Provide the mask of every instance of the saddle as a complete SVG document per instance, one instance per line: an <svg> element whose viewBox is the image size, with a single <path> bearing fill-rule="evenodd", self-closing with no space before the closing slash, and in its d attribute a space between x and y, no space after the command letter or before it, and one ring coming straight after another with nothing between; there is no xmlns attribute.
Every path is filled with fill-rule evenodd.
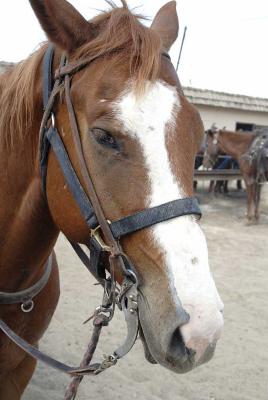
<svg viewBox="0 0 268 400"><path fill-rule="evenodd" d="M245 156L249 161L249 162L255 166L257 172L256 175L256 182L261 183L268 181L268 130L265 131L258 131L256 136L253 141Z"/></svg>

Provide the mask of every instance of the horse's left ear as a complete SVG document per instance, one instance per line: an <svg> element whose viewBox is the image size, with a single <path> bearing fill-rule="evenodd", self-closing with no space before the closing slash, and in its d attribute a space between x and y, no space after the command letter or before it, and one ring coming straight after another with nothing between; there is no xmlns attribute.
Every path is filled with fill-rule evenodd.
<svg viewBox="0 0 268 400"><path fill-rule="evenodd" d="M62 49L70 53L74 50L92 39L93 35L93 30L91 25L67 0L29 0L30 3L40 23L48 38Z"/></svg>
<svg viewBox="0 0 268 400"><path fill-rule="evenodd" d="M171 47L176 40L178 36L179 26L179 22L177 13L176 8L176 1L171 1L162 7L161 7L154 19L151 26L153 30L157 31L160 36L162 41L162 45L164 50L169 51Z"/></svg>

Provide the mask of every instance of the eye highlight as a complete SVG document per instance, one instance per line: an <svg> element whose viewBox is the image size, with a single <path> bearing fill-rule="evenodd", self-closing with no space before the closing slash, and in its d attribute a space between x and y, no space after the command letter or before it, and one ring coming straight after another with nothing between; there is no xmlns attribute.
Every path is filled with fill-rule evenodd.
<svg viewBox="0 0 268 400"><path fill-rule="evenodd" d="M97 143L108 148L114 149L119 151L121 150L121 146L120 145L114 137L108 132L100 128L91 128L90 131L94 138Z"/></svg>

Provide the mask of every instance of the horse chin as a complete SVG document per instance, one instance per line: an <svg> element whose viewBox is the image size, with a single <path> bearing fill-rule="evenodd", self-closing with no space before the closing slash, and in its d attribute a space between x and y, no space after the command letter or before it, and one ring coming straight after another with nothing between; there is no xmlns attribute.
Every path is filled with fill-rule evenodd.
<svg viewBox="0 0 268 400"><path fill-rule="evenodd" d="M140 323L139 325L139 335L143 345L144 350L144 354L147 361L152 364L158 364L157 362L152 355L147 344L142 328Z"/></svg>
<svg viewBox="0 0 268 400"><path fill-rule="evenodd" d="M162 357L158 354L154 356L154 350L150 349L144 334L141 324L139 326L139 335L143 345L145 357L148 362L152 364L158 364L178 374L182 374L186 373L199 366L209 361L213 357L216 345L210 345L205 353L201 359L196 362L195 359L195 352L185 346L179 332L176 341L180 337L180 341L179 352L178 349L178 342L176 345L176 350L171 347L168 352L162 355Z"/></svg>

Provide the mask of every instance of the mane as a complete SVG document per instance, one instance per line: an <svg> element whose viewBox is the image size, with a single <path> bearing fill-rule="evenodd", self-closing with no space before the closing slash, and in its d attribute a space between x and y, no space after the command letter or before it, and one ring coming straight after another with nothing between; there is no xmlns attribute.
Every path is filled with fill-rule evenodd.
<svg viewBox="0 0 268 400"><path fill-rule="evenodd" d="M78 49L75 55L75 59L79 59L87 57L109 57L109 62L117 63L128 62L130 74L134 77L134 84L138 92L144 89L146 81L154 81L159 73L161 56L161 40L158 33L144 26L140 21L146 19L141 15L132 13L129 9L125 0L121 0L122 7L117 7L111 0L105 0L111 7L110 11L102 13L90 21L94 28L96 37L91 41Z"/></svg>
<svg viewBox="0 0 268 400"><path fill-rule="evenodd" d="M244 141L248 142L252 141L255 136L256 136L256 132L248 131L237 131L223 130L219 130L220 134L228 134L228 136L232 137L235 141L240 142L241 140Z"/></svg>
<svg viewBox="0 0 268 400"><path fill-rule="evenodd" d="M157 33L143 25L140 21L144 17L132 13L129 9L125 0L121 0L122 7L118 7L110 0L105 0L111 7L110 11L102 12L90 21L93 27L94 39L82 46L71 56L75 59L81 59L87 57L109 57L109 63L128 63L131 76L132 76L137 93L144 91L146 81L154 81L159 73L161 54L161 40ZM0 131L5 137L7 144L12 145L17 138L23 139L25 133L33 123L35 104L35 96L38 71L47 47L46 44L24 61L18 64L12 69L0 76L0 103L1 107L0 120Z"/></svg>
<svg viewBox="0 0 268 400"><path fill-rule="evenodd" d="M37 72L41 63L47 46L44 46L27 59L19 63L0 76L0 105L1 109L0 116L0 133L5 136L0 138L5 140L7 146L13 147L15 140L19 139L23 140L26 131L32 126L35 107L35 95Z"/></svg>

